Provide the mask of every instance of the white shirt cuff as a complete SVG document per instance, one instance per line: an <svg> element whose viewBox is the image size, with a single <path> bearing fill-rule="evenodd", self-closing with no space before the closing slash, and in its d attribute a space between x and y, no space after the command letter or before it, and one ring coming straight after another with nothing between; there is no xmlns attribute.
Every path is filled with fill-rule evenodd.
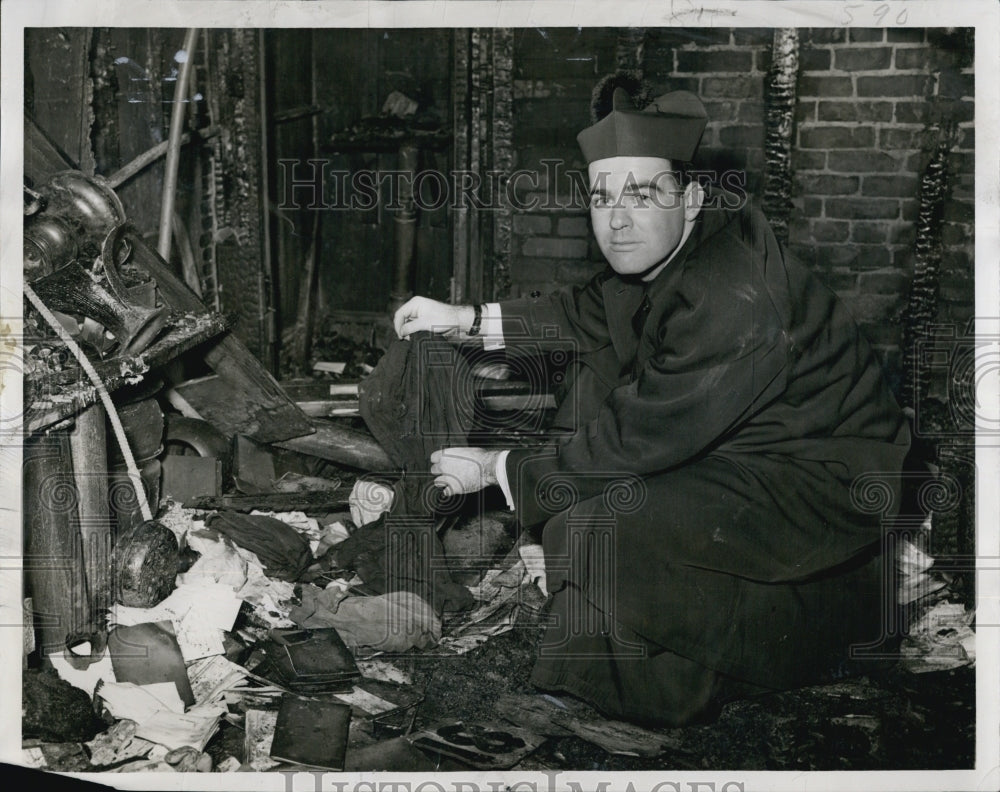
<svg viewBox="0 0 1000 792"><path fill-rule="evenodd" d="M515 506L509 481L506 470L506 461L511 450L504 450L497 456L495 474L498 483L505 497L509 510L514 511Z"/></svg>
<svg viewBox="0 0 1000 792"><path fill-rule="evenodd" d="M502 314L500 304L496 302L483 305L483 313L480 333L483 338L483 349L487 351L497 350L505 348L505 344L502 329Z"/></svg>

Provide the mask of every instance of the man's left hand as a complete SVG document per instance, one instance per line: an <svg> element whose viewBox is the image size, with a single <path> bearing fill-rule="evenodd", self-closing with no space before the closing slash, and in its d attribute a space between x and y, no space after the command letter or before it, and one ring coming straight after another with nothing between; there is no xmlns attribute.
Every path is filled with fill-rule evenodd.
<svg viewBox="0 0 1000 792"><path fill-rule="evenodd" d="M434 451L430 457L430 472L435 475L434 484L441 489L446 496L451 496L475 492L497 483L496 472L496 463L500 452L473 447L453 447Z"/></svg>

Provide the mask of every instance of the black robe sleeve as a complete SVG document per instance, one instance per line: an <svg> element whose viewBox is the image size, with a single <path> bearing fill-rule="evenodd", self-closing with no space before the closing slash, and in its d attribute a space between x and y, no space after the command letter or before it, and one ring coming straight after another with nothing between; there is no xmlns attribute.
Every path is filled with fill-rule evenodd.
<svg viewBox="0 0 1000 792"><path fill-rule="evenodd" d="M683 279L663 313L657 332L658 349L647 359L634 380L613 390L594 418L550 453L539 455L523 449L509 454L506 469L515 499L515 507L523 524L537 523L565 507L565 486L570 488L575 500L600 494L608 482L628 475L643 476L677 467L714 446L731 431L784 389L788 362L786 338L779 313L753 276L733 278L718 266Z"/></svg>
<svg viewBox="0 0 1000 792"><path fill-rule="evenodd" d="M597 275L584 285L561 289L550 294L505 301L501 308L504 343L515 351L526 343L535 344L541 339L551 346L563 345L583 354L609 345L610 337L602 293L602 284L609 274L608 270Z"/></svg>

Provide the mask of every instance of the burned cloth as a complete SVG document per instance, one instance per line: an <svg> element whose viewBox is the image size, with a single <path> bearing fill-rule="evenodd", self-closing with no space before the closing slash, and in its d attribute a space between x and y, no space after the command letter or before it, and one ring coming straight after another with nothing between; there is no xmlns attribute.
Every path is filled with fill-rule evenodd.
<svg viewBox="0 0 1000 792"><path fill-rule="evenodd" d="M359 411L367 426L394 463L402 470L404 503L400 503L398 494L393 506L393 513L410 515L434 513L438 500L438 492L429 473L429 457L433 451L443 448L466 445L473 421L472 375L467 362L454 346L439 336L422 331L412 335L408 340L394 340L374 370L359 386Z"/></svg>
<svg viewBox="0 0 1000 792"><path fill-rule="evenodd" d="M312 554L307 540L290 526L280 520L262 515L250 515L227 511L218 513L207 519L207 525L230 539L236 544L256 554L263 565L265 574L269 577L287 581L296 581L312 561Z"/></svg>
<svg viewBox="0 0 1000 792"><path fill-rule="evenodd" d="M343 568L353 569L376 594L409 590L431 603L437 613L468 608L474 601L466 588L451 581L438 533L444 504L429 472L431 452L441 448L466 445L473 421L472 376L466 360L451 343L429 332L417 332L407 340L394 340L372 373L359 386L359 410L367 426L403 474L391 484L394 494L390 511L375 522L365 525L336 548L336 559Z"/></svg>
<svg viewBox="0 0 1000 792"><path fill-rule="evenodd" d="M436 612L464 610L472 606L473 598L468 589L452 580L446 562L443 546L437 534L437 522L428 517L399 515L393 511L380 516L378 520L363 526L330 551L340 568L355 571L372 593L379 594L402 591L415 593L431 604ZM397 490L401 489L403 482L397 482ZM395 503L400 501L398 491Z"/></svg>
<svg viewBox="0 0 1000 792"><path fill-rule="evenodd" d="M302 588L302 604L290 610L289 617L301 627L334 627L350 649L362 648L385 652L402 652L412 648L425 649L435 646L441 638L441 620L427 602L412 592L397 592L371 597L348 596L337 590L324 590L311 586Z"/></svg>

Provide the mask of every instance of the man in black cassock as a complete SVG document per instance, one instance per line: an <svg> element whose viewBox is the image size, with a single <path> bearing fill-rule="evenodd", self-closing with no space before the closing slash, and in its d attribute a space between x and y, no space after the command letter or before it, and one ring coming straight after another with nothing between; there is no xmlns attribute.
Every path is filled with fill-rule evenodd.
<svg viewBox="0 0 1000 792"><path fill-rule="evenodd" d="M753 200L685 180L681 166L691 161L707 121L699 98L683 90L666 94L640 112L619 88L609 114L577 136L589 167L592 228L609 267L584 286L483 306L453 306L417 296L399 309L394 320L399 337L429 329L460 343L481 336L488 349L564 339L575 354L567 390L554 423L568 430L545 449L444 448L431 456L431 471L446 494L460 494L499 484L523 526L541 525L554 624L548 627L532 677L536 687L578 695L611 716L672 727L703 718L729 697L823 681L864 666L864 646L878 646L889 593L883 593L882 527L891 515L870 499L872 482L894 491L909 443L909 430L869 345L839 299L781 246Z"/></svg>

